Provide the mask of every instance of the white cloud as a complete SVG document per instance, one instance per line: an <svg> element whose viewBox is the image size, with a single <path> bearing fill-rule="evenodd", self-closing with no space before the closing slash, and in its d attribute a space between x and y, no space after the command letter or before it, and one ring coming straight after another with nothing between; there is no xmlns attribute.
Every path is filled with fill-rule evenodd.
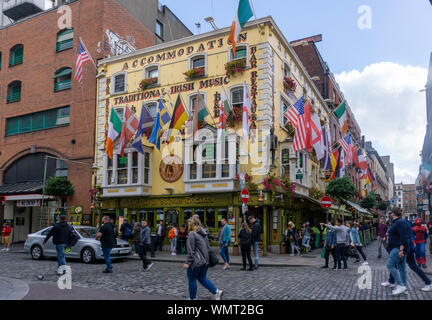
<svg viewBox="0 0 432 320"><path fill-rule="evenodd" d="M427 69L410 66L405 66L389 62L383 62L367 66L362 71L354 70L336 75L336 79L340 86L360 126L361 130L367 141L372 141L374 147L382 156L391 155L391 160L395 165L395 176L396 182L413 183L418 174L418 169L420 162L419 154L422 148L426 125L426 105L425 93L418 91L424 88L427 78Z"/></svg>

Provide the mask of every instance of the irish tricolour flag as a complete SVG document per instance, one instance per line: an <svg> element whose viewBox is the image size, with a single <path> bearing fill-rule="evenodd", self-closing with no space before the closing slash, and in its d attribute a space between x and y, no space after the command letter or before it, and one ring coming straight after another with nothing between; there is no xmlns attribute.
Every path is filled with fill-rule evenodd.
<svg viewBox="0 0 432 320"><path fill-rule="evenodd" d="M238 40L239 35L242 29L246 23L253 15L253 8L251 4L250 0L239 0L239 5L233 22L231 28L230 34L228 39L230 40L233 46L233 54L235 58L236 43Z"/></svg>
<svg viewBox="0 0 432 320"><path fill-rule="evenodd" d="M119 136L122 130L122 121L117 113L114 108L112 108L109 122L109 126L107 138L106 143L106 152L110 159L114 158L113 157L113 153L114 143L115 139Z"/></svg>
<svg viewBox="0 0 432 320"><path fill-rule="evenodd" d="M347 113L346 106L346 101L345 101L339 105L339 106L334 112L337 117L338 118L342 133L344 136L348 129Z"/></svg>

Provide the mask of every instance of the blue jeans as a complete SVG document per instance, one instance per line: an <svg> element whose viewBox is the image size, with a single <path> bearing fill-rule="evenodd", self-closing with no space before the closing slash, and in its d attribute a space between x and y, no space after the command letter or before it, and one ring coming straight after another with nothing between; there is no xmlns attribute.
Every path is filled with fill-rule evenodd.
<svg viewBox="0 0 432 320"><path fill-rule="evenodd" d="M255 266L257 269L259 262L258 245L258 243L256 240L254 243L253 241L253 246L255 261Z"/></svg>
<svg viewBox="0 0 432 320"><path fill-rule="evenodd" d="M108 248L102 247L103 254L105 261L105 262L107 266L107 270L112 270L111 259L110 260L110 255L112 248Z"/></svg>
<svg viewBox="0 0 432 320"><path fill-rule="evenodd" d="M139 241L134 241L135 252L136 254L140 254L140 245Z"/></svg>
<svg viewBox="0 0 432 320"><path fill-rule="evenodd" d="M64 251L67 246L67 244L57 244L56 246L56 250L58 263L58 267L61 267L62 265L66 265L65 251L64 253Z"/></svg>
<svg viewBox="0 0 432 320"><path fill-rule="evenodd" d="M302 246L305 247L309 247L310 237L311 236L307 236L307 235L303 237L302 242Z"/></svg>
<svg viewBox="0 0 432 320"><path fill-rule="evenodd" d="M336 254L338 269L341 269L342 260L343 262L345 270L347 267L347 249L345 243L337 243L336 246Z"/></svg>
<svg viewBox="0 0 432 320"><path fill-rule="evenodd" d="M230 262L228 248L228 246L226 246L223 244L221 244L220 247L220 252L219 252L224 262L229 264Z"/></svg>
<svg viewBox="0 0 432 320"><path fill-rule="evenodd" d="M197 287L197 280L206 288L213 294L216 294L217 289L213 283L209 280L208 280L206 276L208 268L208 267L209 266L205 265L204 266L193 268L193 270L190 266L187 270L187 274L189 286L189 296L191 300L195 300L196 299Z"/></svg>
<svg viewBox="0 0 432 320"><path fill-rule="evenodd" d="M407 286L407 282L406 265L405 266L406 258L406 253L403 258L399 258L399 250L398 248L394 248L389 252L389 257L387 262L387 266L397 285L403 286Z"/></svg>
<svg viewBox="0 0 432 320"><path fill-rule="evenodd" d="M406 256L406 262L412 271L414 271L425 283L427 285L431 284L432 282L430 279L417 264L416 261L414 253L414 249L410 249L407 255ZM389 282L393 284L395 282L393 277L391 273L390 275Z"/></svg>
<svg viewBox="0 0 432 320"><path fill-rule="evenodd" d="M174 254L176 251L177 243L177 239L175 236L175 238L170 240L171 244L171 250Z"/></svg>

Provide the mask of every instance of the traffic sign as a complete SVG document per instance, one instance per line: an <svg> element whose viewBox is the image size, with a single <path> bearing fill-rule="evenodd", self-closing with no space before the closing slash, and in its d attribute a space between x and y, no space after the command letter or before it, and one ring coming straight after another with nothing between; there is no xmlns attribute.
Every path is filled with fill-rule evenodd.
<svg viewBox="0 0 432 320"><path fill-rule="evenodd" d="M247 189L243 189L241 192L241 198L243 203L246 204L249 202L249 191Z"/></svg>
<svg viewBox="0 0 432 320"><path fill-rule="evenodd" d="M321 205L322 207L327 209L331 207L332 203L332 201L330 197L326 196L324 196L321 200Z"/></svg>
<svg viewBox="0 0 432 320"><path fill-rule="evenodd" d="M432 181L430 184L429 182L428 189L431 193L432 191Z"/></svg>

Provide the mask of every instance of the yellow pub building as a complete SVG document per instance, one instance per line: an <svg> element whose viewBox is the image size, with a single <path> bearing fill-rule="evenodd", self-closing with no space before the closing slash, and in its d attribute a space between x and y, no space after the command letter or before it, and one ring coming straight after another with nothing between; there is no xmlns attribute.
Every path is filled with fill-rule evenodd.
<svg viewBox="0 0 432 320"><path fill-rule="evenodd" d="M287 223L292 220L298 229L301 222L309 221L315 225L326 218L325 210L320 207L320 194L325 192L325 176L313 152L291 150L294 134L283 113L301 97L311 102L311 110L319 114L322 126L329 123L329 109L289 43L270 16L247 23L241 33L234 57L232 45L228 42L229 28L220 29L99 61L97 80L97 118L95 152L94 184L100 188L100 195L95 203L95 221L99 221L104 214L116 219L118 227L125 218L131 223L146 218L154 231L158 221L163 220L166 226L187 224L187 219L197 213L214 239L213 245L217 245L217 236L221 219L226 218L232 229L232 243L236 242L240 224L247 215L255 215L262 223L262 251L279 253ZM124 107L132 108L138 121L143 107L155 118L160 98L171 117L178 94L191 120L198 93L202 95L209 114L200 126L205 133L194 140L187 137L192 121L188 121L172 143L166 143L169 124L164 126L160 151L144 135L142 139L144 154L140 153L129 142L123 159L115 149L112 161L104 152L110 113L114 109L122 118ZM222 143L215 144L208 136L217 136L222 90L225 91L233 109ZM242 122L243 92L245 85L250 95L251 107L249 124L250 138L246 148L242 135ZM270 193L261 182L270 176L295 182L295 197L279 188ZM242 207L241 187L247 188L250 194L246 212ZM197 161L196 153L204 153L204 160ZM236 109L240 116L235 116Z"/></svg>

